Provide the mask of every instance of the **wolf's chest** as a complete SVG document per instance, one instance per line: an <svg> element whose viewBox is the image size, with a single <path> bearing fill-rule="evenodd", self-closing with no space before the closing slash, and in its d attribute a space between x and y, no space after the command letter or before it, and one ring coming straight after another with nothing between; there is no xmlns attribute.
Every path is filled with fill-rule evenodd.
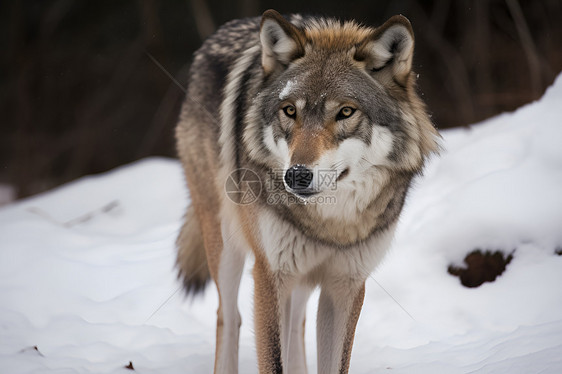
<svg viewBox="0 0 562 374"><path fill-rule="evenodd" d="M299 228L275 215L273 212L261 212L258 222L258 233L263 250L273 271L279 271L290 274L305 274L325 260L330 254L331 250L323 245L302 234Z"/></svg>
<svg viewBox="0 0 562 374"><path fill-rule="evenodd" d="M343 249L329 246L305 235L291 223L281 219L272 212L263 212L259 214L258 231L262 248L273 272L280 272L297 276L305 276L314 271L321 269L325 272L333 274L344 273L349 275L370 273L380 261L389 247L394 233L395 225L368 240Z"/></svg>

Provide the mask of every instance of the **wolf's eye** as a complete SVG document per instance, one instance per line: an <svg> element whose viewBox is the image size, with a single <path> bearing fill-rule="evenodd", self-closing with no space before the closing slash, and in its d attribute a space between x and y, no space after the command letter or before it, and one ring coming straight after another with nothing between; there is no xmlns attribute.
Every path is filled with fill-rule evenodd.
<svg viewBox="0 0 562 374"><path fill-rule="evenodd" d="M290 118L294 119L296 116L296 108L292 105L288 105L282 108L282 109L285 115Z"/></svg>
<svg viewBox="0 0 562 374"><path fill-rule="evenodd" d="M336 119L337 121L351 117L355 112L357 110L351 107L343 107L338 113L336 117Z"/></svg>

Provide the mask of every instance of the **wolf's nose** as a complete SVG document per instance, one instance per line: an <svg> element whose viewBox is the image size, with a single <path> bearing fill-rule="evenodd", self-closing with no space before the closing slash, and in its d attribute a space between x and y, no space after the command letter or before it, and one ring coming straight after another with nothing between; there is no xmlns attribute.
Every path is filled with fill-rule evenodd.
<svg viewBox="0 0 562 374"><path fill-rule="evenodd" d="M284 179L287 185L292 189L297 190L301 190L305 189L309 187L312 181L313 177L313 172L304 165L298 164L290 167L286 172Z"/></svg>

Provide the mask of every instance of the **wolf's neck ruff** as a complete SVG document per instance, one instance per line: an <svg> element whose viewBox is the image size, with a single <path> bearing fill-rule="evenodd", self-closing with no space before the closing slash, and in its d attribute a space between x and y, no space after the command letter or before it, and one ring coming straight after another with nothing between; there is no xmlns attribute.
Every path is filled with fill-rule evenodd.
<svg viewBox="0 0 562 374"><path fill-rule="evenodd" d="M319 203L305 204L291 204L276 207L280 215L300 229L302 233L326 245L343 249L367 241L373 236L387 229L398 217L403 205L412 175L406 174L400 177L401 182L389 183L374 187L373 191L367 192L360 187L353 191L336 191L333 196L334 204L322 202L329 200L329 195ZM368 193L372 196L368 205L361 209L357 208L357 194Z"/></svg>

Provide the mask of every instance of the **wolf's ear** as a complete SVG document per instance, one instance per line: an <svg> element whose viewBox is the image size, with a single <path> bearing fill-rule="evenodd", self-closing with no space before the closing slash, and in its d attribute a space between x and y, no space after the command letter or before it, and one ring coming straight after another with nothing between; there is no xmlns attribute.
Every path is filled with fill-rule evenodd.
<svg viewBox="0 0 562 374"><path fill-rule="evenodd" d="M304 55L304 44L305 38L303 32L283 17L276 11L271 9L264 12L261 22L260 33L260 39L262 47L262 65L266 74L268 74L278 68L286 66L293 60Z"/></svg>
<svg viewBox="0 0 562 374"><path fill-rule="evenodd" d="M404 85L411 70L414 45L414 37L412 27L408 19L400 14L392 17L381 26L377 28L371 36L358 47L355 56L356 60L365 61L366 67L371 74L377 75L382 81L394 80Z"/></svg>

